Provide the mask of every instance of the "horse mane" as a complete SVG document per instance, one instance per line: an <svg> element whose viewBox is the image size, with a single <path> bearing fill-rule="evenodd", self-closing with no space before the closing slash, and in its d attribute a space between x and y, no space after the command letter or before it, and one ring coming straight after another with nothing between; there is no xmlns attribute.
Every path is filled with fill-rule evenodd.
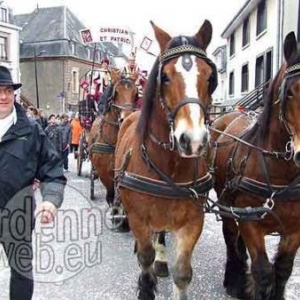
<svg viewBox="0 0 300 300"><path fill-rule="evenodd" d="M259 135L262 137L266 136L268 132L270 123L270 117L272 112L274 100L275 99L276 101L279 96L279 92L281 83L282 75L285 70L286 69L285 64L283 64L272 81L270 83L267 94L266 95L263 100L264 107L263 111L260 116L258 124L260 127L258 131L259 131Z"/></svg>
<svg viewBox="0 0 300 300"><path fill-rule="evenodd" d="M159 62L158 57L155 62L149 75L146 88L144 93L143 100L143 105L141 115L138 124L137 128L137 132L140 133L143 138L145 137L148 131L148 120L149 120L152 113L153 107L153 99L155 98L156 94L157 84L158 70Z"/></svg>
<svg viewBox="0 0 300 300"><path fill-rule="evenodd" d="M110 110L111 106L111 101L109 101L112 96L113 98L113 94L114 84L112 83L110 83L101 96L99 100L99 103L103 103L104 107L103 109L103 113L101 114L105 115Z"/></svg>
<svg viewBox="0 0 300 300"><path fill-rule="evenodd" d="M153 111L153 106L154 100L157 96L159 65L159 58L158 56L153 66L149 76L143 98L143 105L137 128L137 133L141 135L142 139L146 137L148 133L148 129L149 121ZM166 51L182 45L185 43L200 48L200 46L197 41L195 37L182 36L178 36L171 39L167 48Z"/></svg>

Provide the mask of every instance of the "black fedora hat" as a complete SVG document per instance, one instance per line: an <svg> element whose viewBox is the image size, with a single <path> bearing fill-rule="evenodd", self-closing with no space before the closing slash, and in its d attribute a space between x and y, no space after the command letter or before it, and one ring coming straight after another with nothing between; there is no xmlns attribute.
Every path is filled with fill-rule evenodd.
<svg viewBox="0 0 300 300"><path fill-rule="evenodd" d="M4 66L0 66L0 86L12 86L14 90L20 89L19 88L23 85L20 83L14 83L12 80L11 74L9 70L5 67Z"/></svg>

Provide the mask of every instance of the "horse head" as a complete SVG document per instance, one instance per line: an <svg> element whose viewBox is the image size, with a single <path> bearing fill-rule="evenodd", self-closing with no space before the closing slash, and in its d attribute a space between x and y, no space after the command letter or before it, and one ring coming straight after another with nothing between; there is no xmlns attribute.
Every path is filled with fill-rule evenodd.
<svg viewBox="0 0 300 300"><path fill-rule="evenodd" d="M124 119L126 117L135 110L135 103L137 96L138 91L137 87L135 83L138 77L138 74L134 74L130 77L125 77L117 70L112 70L111 75L113 87L113 100L111 105L113 110L117 113L118 117L118 122L121 123Z"/></svg>
<svg viewBox="0 0 300 300"><path fill-rule="evenodd" d="M300 120L299 116L300 112L300 49L295 36L294 32L290 32L286 37L284 43L284 55L286 63L281 79L282 81L280 89L279 102L280 106L279 111L279 117L285 126L288 133L290 137L292 142L292 146L294 153L293 159L298 168L300 165Z"/></svg>
<svg viewBox="0 0 300 300"><path fill-rule="evenodd" d="M155 36L160 48L161 53L157 60L157 73L151 72L148 82L146 93L148 89L153 89L153 76L156 76L155 80L156 96L159 100L160 106L165 113L169 131L169 137L172 149L176 148L181 156L186 157L198 156L204 153L208 139L208 133L206 123L208 107L211 101L211 96L217 85L217 74L215 66L206 54L206 50L211 40L212 34L212 26L210 22L205 20L199 30L195 35L190 37L184 36L180 36L172 38L169 34L151 22Z"/></svg>

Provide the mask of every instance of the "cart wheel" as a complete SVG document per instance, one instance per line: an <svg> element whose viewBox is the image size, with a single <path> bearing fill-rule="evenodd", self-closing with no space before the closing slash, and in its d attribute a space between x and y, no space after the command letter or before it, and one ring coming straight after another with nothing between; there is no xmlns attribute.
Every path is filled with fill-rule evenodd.
<svg viewBox="0 0 300 300"><path fill-rule="evenodd" d="M123 232L129 232L130 230L128 219L126 215L122 205L120 206L119 205L115 206L109 207L106 213L106 217L105 219L107 228L108 228L114 231Z"/></svg>
<svg viewBox="0 0 300 300"><path fill-rule="evenodd" d="M94 182L95 178L94 174L94 170L93 166L91 166L90 177L90 199L93 200L95 199L94 188Z"/></svg>
<svg viewBox="0 0 300 300"><path fill-rule="evenodd" d="M82 166L84 152L83 154L83 143L82 136L80 136L79 144L78 146L77 163L77 175L80 176L81 176Z"/></svg>

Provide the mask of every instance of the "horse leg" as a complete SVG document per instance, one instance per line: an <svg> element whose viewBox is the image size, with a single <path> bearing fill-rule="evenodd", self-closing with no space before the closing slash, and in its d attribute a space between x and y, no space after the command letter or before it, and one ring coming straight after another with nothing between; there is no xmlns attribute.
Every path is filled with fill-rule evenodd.
<svg viewBox="0 0 300 300"><path fill-rule="evenodd" d="M300 245L300 238L299 233L298 235L288 236L280 239L280 242L277 255L276 255L274 264L275 278L275 288L272 300L284 300L284 293L286 284L292 272L295 256Z"/></svg>
<svg viewBox="0 0 300 300"><path fill-rule="evenodd" d="M106 199L107 202L109 206L112 206L114 202L115 193L114 188L114 186L107 188Z"/></svg>
<svg viewBox="0 0 300 300"><path fill-rule="evenodd" d="M239 233L238 227L233 219L223 218L223 235L226 246L227 257L226 260L225 271L223 284L226 289L227 294L233 297L238 298L242 297L245 286L246 280L246 272L248 267L247 262L247 255L246 248L242 239Z"/></svg>
<svg viewBox="0 0 300 300"><path fill-rule="evenodd" d="M203 221L203 217L200 222L199 218L197 221L199 223L190 224L182 228L175 233L176 241L177 242L176 249L176 254L174 270L173 274L174 288L174 300L187 300L187 290L190 283L192 279L192 275L191 258L194 248L197 242L202 231Z"/></svg>
<svg viewBox="0 0 300 300"><path fill-rule="evenodd" d="M138 261L141 269L141 273L139 277L138 284L138 300L151 300L155 299L156 288L157 282L157 278L153 271L153 267L152 267L155 257L155 250L152 245L152 239L151 241L152 232L150 228L141 222L137 221L137 218L134 219L132 215L128 217L129 219L130 226L134 235L136 239L136 249Z"/></svg>
<svg viewBox="0 0 300 300"><path fill-rule="evenodd" d="M246 287L243 299L256 300L273 300L272 295L274 294L275 284L275 273L272 264L270 263L266 252L265 245L264 233L260 229L259 225L252 222L241 222L240 225L240 230L244 241L250 254L251 260L251 274L248 274L247 277Z"/></svg>
<svg viewBox="0 0 300 300"><path fill-rule="evenodd" d="M168 265L167 260L165 237L165 230L161 232L155 234L154 245L156 256L155 255L154 269L154 273L159 277L168 277L169 275Z"/></svg>

